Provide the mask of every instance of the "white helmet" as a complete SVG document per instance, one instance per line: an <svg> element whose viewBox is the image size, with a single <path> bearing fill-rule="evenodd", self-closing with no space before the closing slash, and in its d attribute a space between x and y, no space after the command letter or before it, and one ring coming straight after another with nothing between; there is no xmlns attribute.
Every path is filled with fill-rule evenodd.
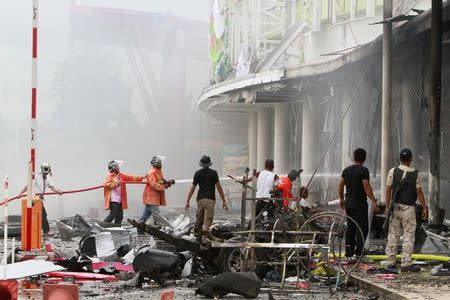
<svg viewBox="0 0 450 300"><path fill-rule="evenodd" d="M155 167L162 167L162 160L160 156L156 156L152 157L151 161L151 165Z"/></svg>
<svg viewBox="0 0 450 300"><path fill-rule="evenodd" d="M51 168L49 163L45 162L41 164L41 172L46 175L50 173L51 173Z"/></svg>

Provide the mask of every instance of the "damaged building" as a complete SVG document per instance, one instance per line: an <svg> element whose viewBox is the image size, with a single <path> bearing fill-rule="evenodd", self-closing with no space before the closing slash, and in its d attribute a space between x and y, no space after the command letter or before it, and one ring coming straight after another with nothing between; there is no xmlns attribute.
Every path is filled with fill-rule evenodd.
<svg viewBox="0 0 450 300"><path fill-rule="evenodd" d="M209 112L245 113L248 120L248 154L250 168L261 169L265 158L274 157L276 173L286 174L289 169L302 167L305 171L303 177L306 181L318 166L319 173L311 187L310 196L318 203L324 203L337 198L337 184L342 168L351 164L353 148L362 147L368 150L367 165L375 182L376 193L380 193L381 163L382 94L383 2L378 0L330 1L211 1L210 48L211 70L211 85L205 88L198 101L200 109ZM429 105L431 90L431 22L430 1L393 1L393 16L387 22L393 25L392 44L392 95L389 169L397 164L396 155L403 146L411 148L415 156L414 165L419 169L426 188L430 163L430 113ZM450 109L448 84L449 76L449 30L450 5L444 1L442 16L442 115L446 116ZM450 192L449 143L448 135L450 127L449 118L442 117L440 160L441 171L440 190L441 207L448 210Z"/></svg>
<svg viewBox="0 0 450 300"><path fill-rule="evenodd" d="M48 147L58 148L52 153L89 152L87 163L75 155L59 174L82 179L45 190L49 173L53 177L48 163L47 173L41 167L44 188L39 192L35 186L35 120L31 123L32 147L26 196L8 197L8 177L5 178L5 218L0 230L3 233L3 265L0 266L0 299L161 299L161 300L234 297L269 299L409 299L425 295L435 300L448 297L450 275L450 1L429 0L203 0L209 3L208 24L158 12L157 5L142 8L140 0L104 3L87 0L61 2L73 38L65 41L72 55L52 64L56 95L65 100L56 103L57 119L43 122L42 130L61 129L41 140ZM387 170L397 164L399 149L411 148L433 214L427 220L426 205L415 203L420 186L414 176L406 199L411 213L405 219L411 225L408 238L403 227L402 246L386 241L399 233L393 224L402 203L396 203L399 187L392 193L391 205L378 204L363 178L358 183L373 203L355 209L362 215L354 218L347 211L344 213L342 169L353 163L353 149L360 147L367 149L366 162L375 194L384 203ZM97 186L71 190L65 188L95 179L99 182L106 172L103 155L129 155L129 166L122 168L123 161L110 161L106 180ZM51 231L41 230L41 222L47 218L43 196L60 196L57 206L48 200ZM208 170L214 161L214 179L197 182L199 172L191 179L193 167ZM197 194L197 213L189 204L196 186L205 189L205 181L212 191ZM148 157L142 158L138 151L153 152L149 171L143 175L126 176L122 172L144 174L148 170ZM8 215L8 201L12 201L11 212L21 204L22 215ZM115 218L115 224L104 221L99 209ZM199 86L209 77L211 83L196 97ZM104 100L104 104L87 109L93 103L91 96ZM94 133L84 138L85 132L98 126L101 138ZM82 59L98 67L91 70L78 63ZM49 139L69 140L62 148ZM266 158L275 160L275 173L270 172L274 162L265 163ZM268 180L255 171L265 168ZM289 186L281 186L288 172ZM148 191L158 196L148 202ZM209 29L209 48L206 48L206 31ZM36 94L32 96L32 109L36 108ZM210 73L207 70L206 52L210 59ZM177 180L166 180L161 171ZM156 153L163 148L168 158ZM133 184L128 196L125 186ZM264 196L259 183L264 181ZM89 217L80 210L88 208ZM199 162L197 156L206 149ZM215 197L216 188L222 199ZM63 200L65 194L75 194Z"/></svg>

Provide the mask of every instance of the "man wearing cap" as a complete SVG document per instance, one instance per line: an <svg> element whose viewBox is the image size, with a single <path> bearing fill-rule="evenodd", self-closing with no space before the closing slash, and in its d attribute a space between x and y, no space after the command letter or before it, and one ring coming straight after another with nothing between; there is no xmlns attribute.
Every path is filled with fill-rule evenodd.
<svg viewBox="0 0 450 300"><path fill-rule="evenodd" d="M418 198L422 208L422 217L427 220L428 211L421 185L421 181L417 169L411 168L412 154L410 149L406 148L401 150L399 157L400 161L400 165L390 170L388 174L386 196L386 214L388 214L391 201L394 201L394 210L389 225L388 240L386 250L387 259L389 264L387 268L396 269L396 262L397 246L399 238L403 235L401 262L401 271L411 271L416 272L421 270L412 264L411 259L415 241L416 219L415 205Z"/></svg>
<svg viewBox="0 0 450 300"><path fill-rule="evenodd" d="M210 237L210 230L214 217L214 210L216 197L215 192L216 187L222 200L222 205L223 209L228 210L227 204L225 198L219 179L217 172L209 167L212 165L210 157L204 153L200 160L199 164L202 168L195 173L191 187L188 193L185 208L186 212L190 207L190 200L195 190L197 185L199 185L199 190L197 196L197 218L195 226L197 242L202 242L202 236Z"/></svg>
<svg viewBox="0 0 450 300"><path fill-rule="evenodd" d="M120 172L119 161L113 160L108 163L108 170L109 172L106 176L104 184L104 193L105 209L110 211L108 215L104 220L104 222L112 223L114 220L114 223L120 225L123 219L123 210L128 208L127 199L127 195L126 186L125 182L141 182L144 177L135 175L128 175L124 173Z"/></svg>
<svg viewBox="0 0 450 300"><path fill-rule="evenodd" d="M154 156L151 161L151 167L146 177L147 179L147 183L143 193L143 202L145 206L144 212L140 219L140 222L145 223L154 213L159 214L159 206L166 206L165 190L172 186L176 182L173 180L166 180L162 172L162 158L159 156Z"/></svg>

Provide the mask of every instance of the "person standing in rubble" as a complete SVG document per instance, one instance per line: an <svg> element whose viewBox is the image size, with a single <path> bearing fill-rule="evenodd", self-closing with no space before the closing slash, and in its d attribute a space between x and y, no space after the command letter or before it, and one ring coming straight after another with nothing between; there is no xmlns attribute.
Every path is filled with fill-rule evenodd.
<svg viewBox="0 0 450 300"><path fill-rule="evenodd" d="M378 211L377 200L374 195L369 179L369 172L367 168L363 166L366 159L366 151L360 147L354 151L354 164L344 169L341 176L339 187L340 207L345 210L346 215L355 221L360 228L363 234L363 240L361 240L361 236L354 223L355 222L348 222L348 226L345 235L345 242L346 246L345 255L347 258L351 258L355 255L363 255L364 249L364 244L368 234L368 205L367 198L369 197L372 202L372 210ZM344 197L344 185L345 187L345 200Z"/></svg>
<svg viewBox="0 0 450 300"><path fill-rule="evenodd" d="M147 175L147 183L144 190L143 195L143 202L145 206L143 214L140 219L140 222L145 223L154 213L159 214L159 206L166 206L165 190L172 186L176 182L173 180L165 180L162 171L162 158L158 156L154 156L151 160L151 167Z"/></svg>
<svg viewBox="0 0 450 300"><path fill-rule="evenodd" d="M197 240L198 243L202 242L202 237L210 237L210 230L214 217L215 199L216 201L215 191L216 187L222 200L222 206L224 210L228 210L228 208L221 184L220 184L218 175L216 171L210 168L212 164L210 157L204 153L200 160L199 164L202 168L195 173L191 187L188 193L185 208L186 212L190 207L190 200L195 190L197 185L199 185L199 190L197 194L197 211L195 228Z"/></svg>
<svg viewBox="0 0 450 300"><path fill-rule="evenodd" d="M44 206L44 194L49 187L53 192L58 193L62 195L61 190L55 186L53 180L52 176L52 172L50 164L45 162L40 165L41 171L42 172L38 172L35 176L35 185L34 183L35 194L40 194L39 197L42 201L42 229L44 235L50 235L50 229L46 210ZM23 188L20 194L22 195L27 191L28 186Z"/></svg>
<svg viewBox="0 0 450 300"><path fill-rule="evenodd" d="M285 177L281 177L279 178L279 182L276 188L282 193L283 203L283 207L289 207L291 202L296 200L293 194L292 195L292 190L293 182L297 179L300 174L301 170L290 170L287 176ZM306 206L306 204L304 200L303 199L307 199L308 195L308 191L307 191L306 187L301 187L300 190L300 195L302 199L299 204L302 206Z"/></svg>
<svg viewBox="0 0 450 300"><path fill-rule="evenodd" d="M408 271L417 272L421 269L411 264L411 257L413 250L415 241L416 221L416 209L415 205L418 198L422 208L422 218L426 221L428 214L428 208L427 208L420 178L417 170L411 167L412 157L412 153L410 149L406 148L401 150L399 157L400 162L399 166L390 170L388 176L386 184L387 188L386 193L386 215L388 215L392 200L394 207L389 225L388 240L385 252L386 252L388 264L388 269L396 269L396 259L398 240L403 235L401 262L401 271Z"/></svg>
<svg viewBox="0 0 450 300"><path fill-rule="evenodd" d="M142 176L130 175L120 172L119 161L113 160L108 163L108 169L109 173L107 175L104 184L104 193L105 209L110 211L109 215L104 219L104 223L105 222L111 223L113 220L115 224L121 224L123 219L123 210L128 208L126 186L125 182L141 182L144 177Z"/></svg>

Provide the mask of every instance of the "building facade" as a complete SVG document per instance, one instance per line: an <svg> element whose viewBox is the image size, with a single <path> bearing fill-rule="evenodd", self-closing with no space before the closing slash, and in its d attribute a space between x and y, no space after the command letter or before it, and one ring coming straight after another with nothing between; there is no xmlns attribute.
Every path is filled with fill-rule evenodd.
<svg viewBox="0 0 450 300"><path fill-rule="evenodd" d="M210 39L211 85L205 88L198 101L199 107L205 111L238 110L247 112L249 160L250 168L260 169L266 157L274 157L276 172L284 175L291 167L305 169L304 181L317 169L318 173L312 187L314 201L322 202L337 198L336 184L342 168L351 164L353 148L362 147L368 150L367 165L376 183L374 188L379 192L381 133L381 92L382 24L373 24L382 21L383 1L374 0L312 1L210 1ZM428 96L430 92L430 1L393 1L393 23L392 144L392 167L397 164L395 159L401 147L410 147L415 155L415 166L420 169L426 184L429 165L428 146ZM448 80L448 39L449 5L445 1L443 12L442 112L449 111ZM446 146L450 142L446 137L450 124L442 118L442 199L447 198L449 173L445 169L449 156Z"/></svg>

